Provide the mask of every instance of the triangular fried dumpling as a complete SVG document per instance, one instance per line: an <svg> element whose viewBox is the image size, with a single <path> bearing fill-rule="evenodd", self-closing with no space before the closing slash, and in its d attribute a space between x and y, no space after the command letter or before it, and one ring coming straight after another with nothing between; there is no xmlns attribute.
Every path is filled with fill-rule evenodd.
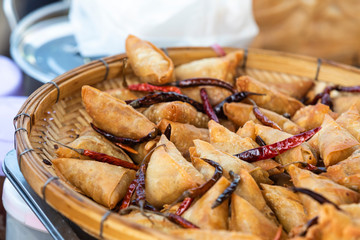
<svg viewBox="0 0 360 240"><path fill-rule="evenodd" d="M87 112L93 120L94 124L98 127L116 136L137 139L145 136L155 129L155 124L150 121L143 115L124 102L115 98L110 95L95 88L86 85L82 87L82 100Z"/></svg>
<svg viewBox="0 0 360 240"><path fill-rule="evenodd" d="M335 118L339 115L333 112L332 112L329 106L319 103L315 104L317 105L309 105L298 110L291 119L292 121L303 128L307 131L317 127L321 126L322 123L324 119L325 114L328 114L335 119Z"/></svg>
<svg viewBox="0 0 360 240"><path fill-rule="evenodd" d="M335 207L329 204L325 204L321 206L319 213L318 223L315 225L309 228L304 239L332 240L355 240L360 239L360 222L354 219L348 214L345 212L337 210Z"/></svg>
<svg viewBox="0 0 360 240"><path fill-rule="evenodd" d="M229 229L234 231L238 231L246 233L255 235L265 240L273 240L276 234L278 229L277 225L267 218L257 209L253 206L247 201L236 194L232 194L231 203L231 216L229 224Z"/></svg>
<svg viewBox="0 0 360 240"><path fill-rule="evenodd" d="M243 138L238 135L237 134L232 132L218 123L214 122L216 121L211 120L208 124L210 136L210 143L218 149L233 155L237 153L245 151L254 148L258 147L257 143L255 141L248 137L249 138Z"/></svg>
<svg viewBox="0 0 360 240"><path fill-rule="evenodd" d="M209 143L199 140L194 140L195 149L192 153L191 157L195 157L206 158L214 161L220 164L224 168L225 172L224 174L228 177L228 172L231 170L237 174L240 170L240 169L244 169L251 173L251 174L258 183L267 183L272 182L268 178L268 173L259 168L256 168L251 164L226 153L216 149L216 148Z"/></svg>
<svg viewBox="0 0 360 240"><path fill-rule="evenodd" d="M137 144L132 148L138 153L129 153L129 154L134 162L140 165L146 155L155 147L158 142L160 138L161 137L156 137L156 138L147 142L139 143L141 144Z"/></svg>
<svg viewBox="0 0 360 240"><path fill-rule="evenodd" d="M232 121L239 126L243 126L247 121L251 120L259 124L261 123L256 117L253 112L253 106L248 104L233 102L235 103L226 103L224 106L224 112L228 119ZM297 134L303 131L304 129L285 117L272 111L261 108L260 107L260 111L267 117L274 122L279 125L282 130L291 134Z"/></svg>
<svg viewBox="0 0 360 240"><path fill-rule="evenodd" d="M163 134L157 146L165 143L165 147L159 147L152 153L146 173L146 200L152 205L160 208L165 204L169 204L175 201L185 190L196 187L204 182L204 178L191 163L186 160L176 148L174 144L167 139Z"/></svg>
<svg viewBox="0 0 360 240"><path fill-rule="evenodd" d="M327 168L327 172L322 174L322 175L327 177L336 182L349 188L359 192L360 190L360 150L356 150L351 156L344 160L338 163Z"/></svg>
<svg viewBox="0 0 360 240"><path fill-rule="evenodd" d="M359 143L360 141L360 116L359 111L356 106L357 105L353 105L345 112L340 115L336 120L336 121L339 125L347 130L350 134L356 138Z"/></svg>
<svg viewBox="0 0 360 240"><path fill-rule="evenodd" d="M166 119L164 119L158 124L158 128L164 133L165 130L170 123L171 127L171 132L170 141L173 142L176 147L181 153L185 158L189 158L189 147L190 147L194 146L193 141L195 139L199 139L205 141L209 141L209 130L204 128L198 128L190 124L187 124L175 122L170 121Z"/></svg>
<svg viewBox="0 0 360 240"><path fill-rule="evenodd" d="M304 106L301 102L294 98L288 96L282 93L275 89L269 87L265 84L255 79L248 76L242 76L237 79L236 84L238 91L246 91L267 94L263 96L250 96L249 98L253 99L259 107L261 107L275 112L281 114L288 113L291 117L296 111Z"/></svg>
<svg viewBox="0 0 360 240"><path fill-rule="evenodd" d="M318 135L318 140L320 155L324 162L325 166L330 166L335 164L345 159L351 155L355 150L359 148L359 143L347 130L343 128L333 120L330 116L326 114L324 120L322 124L322 129L315 135Z"/></svg>
<svg viewBox="0 0 360 240"><path fill-rule="evenodd" d="M202 128L207 128L207 124L209 120L208 116L202 112L198 112L193 106L187 103L178 101L172 102L167 102L155 104L147 108L143 113L149 120L157 124L163 119L166 119L171 121L176 122L191 124L197 127Z"/></svg>
<svg viewBox="0 0 360 240"><path fill-rule="evenodd" d="M313 191L322 195L331 201L338 205L343 204L357 203L360 199L360 194L334 182L326 177L317 175L307 170L301 169L293 165L289 165L288 171L292 179L294 186L303 188L307 188ZM307 212L308 220L314 217L318 214L319 206L321 205L311 198L303 194L299 194L301 199Z"/></svg>
<svg viewBox="0 0 360 240"><path fill-rule="evenodd" d="M198 226L203 229L227 229L228 211L228 200L225 200L222 204L217 207L213 209L211 207L215 201L230 184L230 182L226 178L222 177L216 182L216 184L212 187L199 199L187 210L183 213L182 217Z"/></svg>
<svg viewBox="0 0 360 240"><path fill-rule="evenodd" d="M277 217L284 228L285 231L289 233L291 229L295 227L300 226L306 223L306 217L305 213L304 208L298 195L290 190L286 188L279 186L265 184L261 184L263 189L263 194L267 202L274 211Z"/></svg>
<svg viewBox="0 0 360 240"><path fill-rule="evenodd" d="M269 219L275 223L275 224L279 224L272 210L267 205L265 200L259 187L253 178L245 169L241 169L238 174L240 177L240 181L234 193L235 193L246 200L261 212Z"/></svg>
<svg viewBox="0 0 360 240"><path fill-rule="evenodd" d="M220 240L218 239L225 240L232 240L236 239L239 240L260 240L262 239L252 234L248 234L240 232L221 230L198 229L178 229L176 230L171 230L171 235L178 237L182 239L193 240Z"/></svg>
<svg viewBox="0 0 360 240"><path fill-rule="evenodd" d="M335 112L340 114L347 111L351 106L355 105L358 109L360 112L360 98L359 94L351 94L353 95L349 95L339 96L332 99L334 107L334 110Z"/></svg>
<svg viewBox="0 0 360 240"><path fill-rule="evenodd" d="M171 59L161 50L155 46L151 43L147 41L142 40L135 36L129 35L126 40L126 53L128 57L129 62L132 68L135 73L143 82L147 82L158 85L167 83L173 81L173 77L174 65Z"/></svg>
<svg viewBox="0 0 360 240"><path fill-rule="evenodd" d="M97 133L91 128L86 128L80 135L80 137L76 139L72 142L67 145L71 147L78 149L85 149L105 154L116 157L129 162L133 162L132 161L129 156L120 148L116 147L104 137ZM59 158L77 158L90 160L91 158L80 154L70 149L65 147L60 146L55 152Z"/></svg>
<svg viewBox="0 0 360 240"><path fill-rule="evenodd" d="M249 120L241 127L237 130L237 132L235 133L244 138L248 137L254 140L256 139L255 130L255 125L254 121L250 120Z"/></svg>
<svg viewBox="0 0 360 240"><path fill-rule="evenodd" d="M74 186L82 191L86 195L90 197L99 203L111 209L115 207L118 202L125 196L128 187L135 177L135 171L118 166L90 160L83 160L67 158L59 158L51 160L58 173Z"/></svg>
<svg viewBox="0 0 360 240"><path fill-rule="evenodd" d="M278 162L284 165L287 164L298 161L305 162L316 165L317 160L315 156L314 156L308 143L304 142L299 146L295 148L289 150L279 155L275 158ZM281 141L288 138L292 136L292 135L276 129L257 124L255 124L255 133L261 137L265 142L268 145Z"/></svg>

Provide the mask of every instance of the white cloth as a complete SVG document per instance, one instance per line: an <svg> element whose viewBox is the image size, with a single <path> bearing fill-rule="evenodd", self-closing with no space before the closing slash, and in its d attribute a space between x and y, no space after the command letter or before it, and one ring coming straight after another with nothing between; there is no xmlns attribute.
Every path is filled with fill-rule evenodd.
<svg viewBox="0 0 360 240"><path fill-rule="evenodd" d="M180 46L209 46L216 43L222 46L246 47L258 33L258 28L252 14L252 0L183 0L179 1L157 0L86 0L72 0L69 17L81 55L88 57L119 54L125 51L125 39L130 34L151 42L159 47Z"/></svg>

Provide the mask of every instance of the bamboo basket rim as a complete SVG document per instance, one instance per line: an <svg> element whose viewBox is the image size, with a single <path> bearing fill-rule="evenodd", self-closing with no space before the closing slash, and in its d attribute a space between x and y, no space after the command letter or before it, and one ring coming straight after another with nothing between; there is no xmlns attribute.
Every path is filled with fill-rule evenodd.
<svg viewBox="0 0 360 240"><path fill-rule="evenodd" d="M91 70L98 73L102 76L96 82L107 80L112 75L117 74L125 68L126 54L120 54L94 61L76 68L55 78L51 84L45 84L31 94L22 106L14 119L15 135L15 147L19 166L26 180L39 196L55 209L93 235L101 238L114 239L119 235L121 231L126 231L123 236L138 239L172 239L169 235L125 221L123 218L79 194L75 194L67 188L55 177L38 162L42 162L39 155L35 152L29 138L32 129L45 106L51 106L68 95L61 90L75 78L80 77ZM226 52L238 50L245 52L241 64L242 68L253 68L290 74L338 84L351 85L360 84L360 69L350 66L322 59L289 53L258 49L224 48ZM177 47L166 49L171 59L179 54L192 56L190 60L217 56L211 47ZM79 216L75 218L69 216L75 213ZM63 205L58 204L60 199L64 201ZM338 80L346 79L345 84ZM173 62L176 66L181 63Z"/></svg>

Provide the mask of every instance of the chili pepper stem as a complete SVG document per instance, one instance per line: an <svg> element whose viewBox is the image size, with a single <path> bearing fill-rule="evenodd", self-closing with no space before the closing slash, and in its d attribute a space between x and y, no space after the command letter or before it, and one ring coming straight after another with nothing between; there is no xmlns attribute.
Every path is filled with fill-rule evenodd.
<svg viewBox="0 0 360 240"><path fill-rule="evenodd" d="M66 145L62 143L55 140L51 139L48 137L46 138L53 142L62 146L63 147L67 148L78 153L82 155L84 154L84 149L77 149ZM55 145L54 147L56 148Z"/></svg>

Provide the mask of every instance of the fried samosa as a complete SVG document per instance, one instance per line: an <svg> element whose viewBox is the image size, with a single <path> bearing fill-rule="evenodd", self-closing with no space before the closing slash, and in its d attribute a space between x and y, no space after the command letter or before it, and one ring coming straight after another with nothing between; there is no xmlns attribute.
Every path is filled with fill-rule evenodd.
<svg viewBox="0 0 360 240"><path fill-rule="evenodd" d="M346 112L351 106L355 105L360 112L360 96L357 94L353 94L355 95L351 95L339 96L332 99L333 103L333 108L335 112L340 114Z"/></svg>
<svg viewBox="0 0 360 240"><path fill-rule="evenodd" d="M319 103L315 104L317 105L310 105L302 108L297 111L291 119L292 121L307 131L317 127L321 126L325 116L325 114L329 114L332 118L337 119L335 118L339 115L331 111L329 106Z"/></svg>
<svg viewBox="0 0 360 240"><path fill-rule="evenodd" d="M325 166L330 166L335 164L345 159L351 155L355 150L359 148L359 143L347 130L343 128L338 124L326 113L322 125L322 129L313 137L317 137L317 141L321 158L323 159Z"/></svg>
<svg viewBox="0 0 360 240"><path fill-rule="evenodd" d="M336 182L349 188L359 192L360 190L360 150L357 150L350 156L346 159L334 165L330 166L327 168L327 172L322 174L322 175L327 177Z"/></svg>
<svg viewBox="0 0 360 240"><path fill-rule="evenodd" d="M258 145L255 141L248 137L247 138L243 138L224 127L220 124L212 120L208 122L208 126L210 135L210 143L218 149L232 155L241 152L254 148L258 147Z"/></svg>
<svg viewBox="0 0 360 240"><path fill-rule="evenodd" d="M261 238L251 234L247 234L245 233L232 231L218 230L196 229L180 229L176 230L172 230L171 233L173 236L188 240L220 240L218 239L225 240L261 240Z"/></svg>
<svg viewBox="0 0 360 240"><path fill-rule="evenodd" d="M269 183L273 182L268 178L268 173L260 168L256 168L251 164L247 162L241 160L231 155L216 149L216 148L209 143L199 140L194 140L195 149L191 153L191 158L194 157L206 158L214 161L218 163L223 167L225 176L229 178L228 172L231 170L237 174L242 168L246 170L253 176L257 183Z"/></svg>
<svg viewBox="0 0 360 240"><path fill-rule="evenodd" d="M261 123L255 116L253 112L253 106L248 104L240 103L226 103L224 106L224 112L228 119L232 121L239 126L243 126L247 121L251 120L259 124ZM303 131L304 129L296 124L290 120L272 111L260 108L260 110L264 115L277 124L278 124L281 129L286 132L294 135L299 133Z"/></svg>
<svg viewBox="0 0 360 240"><path fill-rule="evenodd" d="M255 124L254 121L250 120L246 122L245 123L245 124L237 130L237 132L235 133L244 138L248 137L254 140L256 140L255 128Z"/></svg>
<svg viewBox="0 0 360 240"><path fill-rule="evenodd" d="M246 233L255 235L265 240L273 240L276 234L278 229L277 225L264 216L260 211L253 206L247 201L236 194L232 194L231 201L231 215L229 225L229 229L233 231L238 231ZM285 234L283 234L284 237L280 238L285 240Z"/></svg>
<svg viewBox="0 0 360 240"><path fill-rule="evenodd" d="M190 104L178 101L171 102L161 103L155 104L146 109L143 113L149 120L157 124L163 119L166 119L175 122L191 124L197 127L202 128L207 128L207 124L209 120L208 116L206 114L199 112L192 106Z"/></svg>
<svg viewBox="0 0 360 240"><path fill-rule="evenodd" d="M354 105L347 110L347 111L343 113L336 119L336 123L337 123L342 127L346 129L350 134L356 138L359 143L360 141L360 116L358 108Z"/></svg>
<svg viewBox="0 0 360 240"><path fill-rule="evenodd" d="M150 83L158 85L163 84L170 82L174 80L174 66L172 60L162 51L151 43L147 41L142 40L133 35L129 35L126 40L126 53L128 57L128 60L133 70L138 77L140 77L141 81Z"/></svg>
<svg viewBox="0 0 360 240"><path fill-rule="evenodd" d="M236 84L238 91L246 91L259 93L266 94L265 96L250 96L250 98L255 101L258 106L275 112L279 114L289 114L291 117L296 111L304 106L301 102L278 91L278 90L270 88L263 83L248 76L242 76L237 79Z"/></svg>
<svg viewBox="0 0 360 240"><path fill-rule="evenodd" d="M167 139L163 134L157 146L164 144L165 146L158 147L152 154L150 160L146 173L146 198L149 203L154 206L160 208L165 204L169 204L175 201L185 190L196 187L205 182L203 177L191 163L186 160L176 148L174 144Z"/></svg>
<svg viewBox="0 0 360 240"><path fill-rule="evenodd" d="M301 161L299 162L304 162L316 165L317 160L312 151L309 145L305 142L299 146L295 148L289 150L279 155L275 158L278 162L284 165L291 163ZM292 135L276 129L257 124L255 124L255 134L259 136L264 140L267 145L272 144L283 140L288 138L292 136Z"/></svg>
<svg viewBox="0 0 360 240"><path fill-rule="evenodd" d="M165 130L170 123L171 128L171 132L170 141L173 142L176 147L181 153L184 157L188 159L190 156L189 151L189 147L195 146L194 145L193 140L198 139L205 141L209 141L209 130L204 128L198 128L190 124L187 124L175 122L170 121L166 119L164 119L158 124L158 128L164 133Z"/></svg>
<svg viewBox="0 0 360 240"><path fill-rule="evenodd" d="M322 195L331 201L338 205L343 204L348 204L355 203L359 202L360 198L360 194L354 191L336 183L326 177L317 175L307 170L301 169L293 165L289 165L288 171L292 179L293 183L296 187L307 188L313 191ZM308 196L300 193L300 198L305 208L307 213L308 219L310 219L317 216L320 206L321 205Z"/></svg>
<svg viewBox="0 0 360 240"><path fill-rule="evenodd" d="M228 228L227 224L228 220L228 200L225 200L222 204L215 208L212 208L212 206L215 201L230 184L230 183L225 177L221 177L215 184L215 185L208 190L203 196L194 203L193 203L191 207L183 213L182 217L198 226L203 229L224 229L224 230Z"/></svg>
<svg viewBox="0 0 360 240"><path fill-rule="evenodd" d="M274 211L277 217L284 228L285 231L289 233L294 227L300 226L306 223L306 217L305 213L304 208L298 195L290 190L286 188L279 186L264 184L260 184L263 189L263 194L266 200L269 205Z"/></svg>
<svg viewBox="0 0 360 240"><path fill-rule="evenodd" d="M155 124L150 121L143 115L124 102L115 98L110 95L95 88L86 85L82 87L82 97L83 103L87 112L93 120L94 124L99 128L108 132L116 136L137 139L145 136L156 128Z"/></svg>
<svg viewBox="0 0 360 240"><path fill-rule="evenodd" d="M57 172L70 183L86 195L101 204L111 209L115 207L118 202L124 197L130 184L135 177L135 171L118 166L90 160L83 160L68 158L59 158L51 160Z"/></svg>
<svg viewBox="0 0 360 240"><path fill-rule="evenodd" d="M130 162L132 162L131 158L120 148L116 147L104 137L97 133L91 128L86 128L82 133L81 131L80 137L76 139L72 142L67 145L71 147L78 149L85 149L97 152L106 154ZM59 158L74 158L85 159L90 160L91 158L80 154L70 149L65 147L60 146L55 152Z"/></svg>

